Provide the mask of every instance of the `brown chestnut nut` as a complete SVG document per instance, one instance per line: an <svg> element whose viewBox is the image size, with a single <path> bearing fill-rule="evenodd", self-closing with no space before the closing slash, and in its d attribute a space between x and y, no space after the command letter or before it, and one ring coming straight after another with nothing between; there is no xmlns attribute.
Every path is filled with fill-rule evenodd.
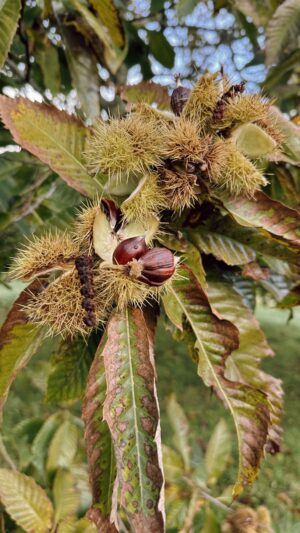
<svg viewBox="0 0 300 533"><path fill-rule="evenodd" d="M138 237L134 237L127 239L123 240L116 248L113 254L113 264L125 265L134 259L139 259L148 249L144 237L140 236Z"/></svg>
<svg viewBox="0 0 300 533"><path fill-rule="evenodd" d="M101 202L101 207L106 216L110 223L112 230L116 231L121 228L122 222L122 215L121 211L113 201L108 199L102 199Z"/></svg>
<svg viewBox="0 0 300 533"><path fill-rule="evenodd" d="M143 282L151 286L159 286L166 282L174 273L175 269L175 258L172 252L165 248L156 247L149 250L145 253L142 256L138 261L142 269L141 273L138 279Z"/></svg>
<svg viewBox="0 0 300 533"><path fill-rule="evenodd" d="M180 85L176 87L172 93L171 98L171 107L175 115L178 116L181 114L184 107L189 97L191 91L187 88Z"/></svg>

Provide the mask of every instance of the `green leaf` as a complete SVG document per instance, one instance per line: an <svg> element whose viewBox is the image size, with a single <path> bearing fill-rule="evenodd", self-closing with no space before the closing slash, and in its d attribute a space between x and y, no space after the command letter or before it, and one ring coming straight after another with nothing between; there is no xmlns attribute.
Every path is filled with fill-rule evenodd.
<svg viewBox="0 0 300 533"><path fill-rule="evenodd" d="M59 92L61 84L60 67L58 49L49 42L47 42L39 45L35 51L35 56L36 60L40 67L43 75L43 79L45 88L50 90L53 95L55 95Z"/></svg>
<svg viewBox="0 0 300 533"><path fill-rule="evenodd" d="M207 386L212 386L228 408L234 420L238 439L239 455L239 470L237 479L234 489L234 495L238 495L246 485L253 482L257 475L259 464L264 452L264 448L267 438L270 418L268 401L264 393L240 382L228 380L225 376L225 362L228 357L238 346L238 330L232 323L221 318L213 312L206 295L193 274L187 267L183 267L179 270L180 278L174 281L169 293L163 297L165 307L171 321L178 327L177 322L179 310L184 321L194 335L194 357L198 367L198 372ZM175 314L176 321L172 320Z"/></svg>
<svg viewBox="0 0 300 533"><path fill-rule="evenodd" d="M227 215L227 216L216 217L211 225L207 224L209 230L213 227L214 232L225 237L227 237L232 241L243 244L244 246L253 250L258 254L265 256L266 255L290 262L292 264L298 264L299 260L299 253L296 248L292 248L288 242L281 241L262 229L250 227L242 226L232 217Z"/></svg>
<svg viewBox="0 0 300 533"><path fill-rule="evenodd" d="M205 455L205 464L207 476L207 485L214 485L223 473L228 463L231 451L231 441L232 437L228 429L226 422L222 419L220 419L213 432L208 443Z"/></svg>
<svg viewBox="0 0 300 533"><path fill-rule="evenodd" d="M36 436L32 444L32 456L31 461L32 463L38 471L39 474L45 482L45 474L44 467L45 461L47 456L50 443L56 431L62 422L62 414L58 412L48 417L39 431Z"/></svg>
<svg viewBox="0 0 300 533"><path fill-rule="evenodd" d="M58 352L52 359L53 368L48 378L46 397L46 401L50 403L58 403L73 400L82 399L86 385L86 381L91 361L91 355L86 341L80 337L76 342L71 342L67 340L63 341Z"/></svg>
<svg viewBox="0 0 300 533"><path fill-rule="evenodd" d="M16 471L12 471L4 469L0 469L0 499L7 512L19 526L29 533L47 533L52 525L53 513L52 505L45 492L33 479Z"/></svg>
<svg viewBox="0 0 300 533"><path fill-rule="evenodd" d="M174 434L173 439L173 443L175 447L182 457L184 462L184 466L186 471L190 471L190 457L191 451L189 441L189 424L185 414L182 408L178 403L174 394L173 394L168 398L167 405L167 412Z"/></svg>
<svg viewBox="0 0 300 533"><path fill-rule="evenodd" d="M228 283L214 281L209 283L208 293L210 301L214 308L226 318L236 324L240 333L240 345L238 349L233 352L227 361L225 376L229 379L235 381L240 381L264 392L269 400L271 407L270 413L271 419L266 446L267 451L274 453L279 450L281 442L281 422L283 406L282 401L283 392L281 386L281 381L266 373L260 369L260 365L263 359L274 355L256 319L249 308L244 304L241 297L232 288Z"/></svg>
<svg viewBox="0 0 300 533"><path fill-rule="evenodd" d="M151 81L149 82L142 81L142 82L132 85L126 85L122 86L120 92L120 96L123 101L127 103L134 104L143 102L149 104L156 104L157 108L164 111L170 111L170 97L167 88Z"/></svg>
<svg viewBox="0 0 300 533"><path fill-rule="evenodd" d="M87 196L92 196L102 190L102 185L88 175L83 158L85 144L89 131L77 118L57 109L53 106L37 103L24 98L8 98L0 95L0 115L5 125L11 132L15 141L53 169L70 187Z"/></svg>
<svg viewBox="0 0 300 533"><path fill-rule="evenodd" d="M5 62L15 34L20 14L21 4L20 0L4 0L0 6L0 70Z"/></svg>
<svg viewBox="0 0 300 533"><path fill-rule="evenodd" d="M300 246L300 215L298 211L286 206L280 202L272 199L262 192L257 192L252 200L244 196L235 197L224 201L225 207L233 216L237 222L243 226L253 226L257 228L261 228L267 231L271 234L279 237L295 245Z"/></svg>
<svg viewBox="0 0 300 533"><path fill-rule="evenodd" d="M279 61L284 53L286 48L290 43L296 47L296 44L300 29L300 7L299 0L285 0L276 10L267 27L266 34L266 43L265 48L267 65L270 65Z"/></svg>
<svg viewBox="0 0 300 533"><path fill-rule="evenodd" d="M179 0L176 7L177 13L179 20L184 17L192 13L194 9L198 4L198 0Z"/></svg>
<svg viewBox="0 0 300 533"><path fill-rule="evenodd" d="M51 472L60 468L69 468L73 462L77 451L79 435L78 428L74 423L67 419L56 431L49 447L47 465L47 470Z"/></svg>
<svg viewBox="0 0 300 533"><path fill-rule="evenodd" d="M121 502L134 531L154 531L158 533L165 531L161 495L163 480L161 469L161 454L159 430L159 415L156 395L153 344L155 326L151 318L139 309L128 309L121 313L115 313L109 321L107 331L107 341L103 350L107 387L107 391L104 407L104 418L107 422L111 432L116 454L117 469L121 495Z"/></svg>
<svg viewBox="0 0 300 533"><path fill-rule="evenodd" d="M163 10L164 8L164 6L165 0L151 0L150 13L153 14L157 13L158 12Z"/></svg>
<svg viewBox="0 0 300 533"><path fill-rule="evenodd" d="M53 488L53 492L55 512L55 517L54 519L56 524L69 517L76 517L76 512L79 506L80 497L75 487L75 479L71 473L63 469L59 469L56 474L54 481Z"/></svg>
<svg viewBox="0 0 300 533"><path fill-rule="evenodd" d="M167 39L161 31L152 31L148 30L148 34L150 51L158 62L159 62L165 67L171 69L174 65L175 57L175 53L173 48Z"/></svg>
<svg viewBox="0 0 300 533"><path fill-rule="evenodd" d="M44 330L28 323L26 315L22 308L31 297L30 293L33 294L40 290L41 286L41 281L35 281L25 290L24 290L14 304L5 321L0 331L0 420L2 416L2 412L10 387L20 370L26 366L41 344L44 337Z"/></svg>
<svg viewBox="0 0 300 533"><path fill-rule="evenodd" d="M165 478L167 483L177 483L181 481L184 474L184 469L185 469L183 461L182 456L171 448L163 444L162 450L163 448L163 461Z"/></svg>
<svg viewBox="0 0 300 533"><path fill-rule="evenodd" d="M69 519L64 521L59 524L57 529L57 533L96 533L97 531L96 526L94 526L87 518L83 518L79 520L71 520ZM105 533L108 533L106 529Z"/></svg>
<svg viewBox="0 0 300 533"><path fill-rule="evenodd" d="M76 90L81 107L86 117L92 121L100 115L100 80L97 67L96 59L91 49L87 48L84 38L72 28L61 24L60 29L65 45L65 52L73 86Z"/></svg>
<svg viewBox="0 0 300 533"><path fill-rule="evenodd" d="M229 265L239 265L246 264L254 260L256 256L254 250L238 241L223 234L222 231L214 230L213 224L211 229L204 226L200 226L195 230L189 232L189 237L197 248L202 252L206 254L211 254L219 260L223 261Z"/></svg>
<svg viewBox="0 0 300 533"><path fill-rule="evenodd" d="M113 533L117 530L111 519L113 512L113 492L116 476L115 456L110 432L107 423L103 418L103 408L106 392L106 384L103 351L107 339L104 335L95 355L89 374L84 401L82 414L85 425L85 437L90 477L90 482L92 490L93 505L89 512L89 518L94 522L98 529Z"/></svg>
<svg viewBox="0 0 300 533"><path fill-rule="evenodd" d="M82 16L90 28L100 40L104 47L104 59L107 66L112 74L116 74L126 55L127 51L126 46L123 50L115 44L116 39L123 43L124 41L124 35L121 31L120 20L118 17L117 12L111 0L93 0L92 4L94 9L95 15L79 0L70 0L74 7Z"/></svg>

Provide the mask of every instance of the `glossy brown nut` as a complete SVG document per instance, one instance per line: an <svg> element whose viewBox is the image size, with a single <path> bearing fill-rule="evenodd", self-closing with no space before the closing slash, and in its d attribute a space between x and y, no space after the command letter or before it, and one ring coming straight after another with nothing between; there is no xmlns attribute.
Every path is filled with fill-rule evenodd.
<svg viewBox="0 0 300 533"><path fill-rule="evenodd" d="M106 216L110 223L112 229L116 231L120 228L122 221L122 215L121 211L113 201L108 199L102 199L101 202L101 207Z"/></svg>
<svg viewBox="0 0 300 533"><path fill-rule="evenodd" d="M116 264L125 265L134 259L139 259L148 249L144 237L140 236L138 237L134 237L124 240L118 245L114 251L113 256L113 263Z"/></svg>
<svg viewBox="0 0 300 533"><path fill-rule="evenodd" d="M175 258L173 254L169 249L156 247L149 250L139 259L139 263L142 265L142 270L141 274L138 279L151 286L159 286L166 282L174 273L175 269Z"/></svg>
<svg viewBox="0 0 300 533"><path fill-rule="evenodd" d="M189 97L191 91L187 88L182 86L178 86L172 93L171 98L171 107L175 115L178 116L181 114L184 107Z"/></svg>

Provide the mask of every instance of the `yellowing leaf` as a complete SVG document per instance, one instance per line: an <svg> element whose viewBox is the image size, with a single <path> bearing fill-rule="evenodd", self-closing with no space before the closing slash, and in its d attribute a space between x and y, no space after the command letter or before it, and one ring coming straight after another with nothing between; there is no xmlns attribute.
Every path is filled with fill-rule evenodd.
<svg viewBox="0 0 300 533"><path fill-rule="evenodd" d="M237 434L239 450L239 468L238 477L234 489L234 495L239 494L247 484L251 483L256 479L259 464L264 452L264 447L267 440L270 421L269 404L267 400L267 395L259 390L237 381L231 381L225 377L225 364L228 357L238 346L238 330L232 323L221 318L213 312L206 295L193 274L187 267L183 267L179 270L180 278L174 281L169 293L163 298L167 314L172 322L174 314L176 319L174 323L177 327L178 311L174 312L173 309L180 309L183 322L187 324L194 337L194 357L197 363L198 372L207 386L212 386L228 408L233 418Z"/></svg>
<svg viewBox="0 0 300 533"><path fill-rule="evenodd" d="M113 0L89 0L89 2L94 9L96 13L97 17L106 28L107 28L109 36L112 42L119 48L123 48L125 44L125 34L120 15L114 4Z"/></svg>
<svg viewBox="0 0 300 533"><path fill-rule="evenodd" d="M276 142L261 128L255 124L251 123L247 123L239 126L232 132L231 137L235 143L238 149L245 155L250 158L258 158L266 156L272 152L276 146Z"/></svg>
<svg viewBox="0 0 300 533"><path fill-rule="evenodd" d="M66 468L70 467L75 457L77 451L79 434L77 426L69 420L66 420L57 430L52 440L49 448L47 466L47 471L52 471L61 468Z"/></svg>
<svg viewBox="0 0 300 533"><path fill-rule="evenodd" d="M76 516L76 512L79 506L79 502L80 500L79 495L75 488L75 480L72 474L66 470L59 469L56 474L54 481L53 487L53 491L55 510L55 523L58 523L68 517L72 516Z"/></svg>
<svg viewBox="0 0 300 533"><path fill-rule="evenodd" d="M300 27L300 5L299 0L286 0L280 4L269 22L266 32L266 59L268 66L280 60L285 51L285 49L289 43L293 44L296 43L299 35Z"/></svg>
<svg viewBox="0 0 300 533"><path fill-rule="evenodd" d="M0 331L0 417L1 419L3 407L7 397L10 387L20 370L28 363L39 347L44 337L44 330L28 323L27 318L22 308L27 302L30 297L29 291L33 294L40 289L42 285L40 281L34 281L27 289L23 291L13 306L9 314Z"/></svg>
<svg viewBox="0 0 300 533"><path fill-rule="evenodd" d="M182 457L184 462L184 466L187 471L190 469L190 455L191 451L188 437L189 431L189 424L185 414L182 408L178 403L174 394L169 397L167 404L167 412L174 434L173 442L175 447Z"/></svg>
<svg viewBox="0 0 300 533"><path fill-rule="evenodd" d="M0 95L0 115L5 125L11 132L15 141L48 165L64 179L68 185L86 196L92 196L103 189L99 182L88 175L83 158L86 139L89 131L77 118L57 109L53 106L32 102L24 98L8 98Z"/></svg>
<svg viewBox="0 0 300 533"><path fill-rule="evenodd" d="M208 443L205 455L205 464L207 476L208 477L207 482L210 485L214 485L226 468L230 456L231 448L231 441L232 437L228 429L226 422L222 419L220 419L213 432Z"/></svg>
<svg viewBox="0 0 300 533"><path fill-rule="evenodd" d="M160 533L164 531L162 491L163 479L161 468L161 455L159 427L159 414L156 396L153 346L154 324L140 309L128 309L122 313L115 313L109 321L107 329L107 340L103 349L107 388L104 410L104 418L107 422L111 432L115 450L122 505L134 531L153 531Z"/></svg>
<svg viewBox="0 0 300 533"><path fill-rule="evenodd" d="M51 527L53 518L53 510L52 505L45 492L33 479L16 471L12 471L4 469L0 469L0 499L7 512L19 526L29 533L47 533Z"/></svg>
<svg viewBox="0 0 300 533"><path fill-rule="evenodd" d="M104 46L104 58L107 66L112 73L115 74L121 65L127 53L126 47L121 49L115 43L116 38L119 41L124 38L124 34L121 34L121 27L116 10L110 0L93 0L93 6L96 13L95 15L79 0L71 0L71 2L77 11L82 15L89 26L97 36Z"/></svg>
<svg viewBox="0 0 300 533"><path fill-rule="evenodd" d="M0 6L0 70L4 64L12 42L15 33L17 28L17 25L20 14L21 3L20 0L4 0Z"/></svg>

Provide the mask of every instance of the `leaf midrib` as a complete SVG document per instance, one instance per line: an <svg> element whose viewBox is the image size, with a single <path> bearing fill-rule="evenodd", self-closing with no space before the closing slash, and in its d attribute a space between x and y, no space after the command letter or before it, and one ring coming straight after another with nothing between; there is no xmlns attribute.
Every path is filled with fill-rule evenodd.
<svg viewBox="0 0 300 533"><path fill-rule="evenodd" d="M130 334L129 327L129 322L128 309L126 309L126 329L127 337L128 353L131 386L133 406L134 420L134 426L136 437L137 459L139 478L139 487L140 491L141 501L142 508L144 508L144 500L143 481L142 476L141 453L141 445L140 443L139 432L137 415L136 398L135 394L134 377L131 353L132 353L131 348Z"/></svg>

